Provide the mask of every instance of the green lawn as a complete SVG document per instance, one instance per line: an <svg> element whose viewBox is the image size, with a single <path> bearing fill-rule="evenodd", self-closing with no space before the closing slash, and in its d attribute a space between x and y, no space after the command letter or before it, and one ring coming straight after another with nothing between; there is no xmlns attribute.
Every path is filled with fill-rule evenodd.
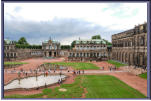
<svg viewBox="0 0 151 101"><path fill-rule="evenodd" d="M138 91L132 88L126 84L115 77L107 75L98 76L96 75L85 75L84 77L82 86L87 88L88 93L86 94L86 98L145 98L145 96Z"/></svg>
<svg viewBox="0 0 151 101"><path fill-rule="evenodd" d="M17 65L26 64L28 63L22 62L4 62L4 65Z"/></svg>
<svg viewBox="0 0 151 101"><path fill-rule="evenodd" d="M42 98L44 94L47 98L80 98L84 92L84 89L85 87L88 92L87 94L86 92L86 98L146 98L145 96L138 91L132 88L126 84L115 77L107 75L81 75L77 77L74 83L72 84L63 84L59 87L57 87L54 89L47 88L43 90L43 92L39 94L29 95L17 95L5 96L5 98ZM59 91L60 88L64 88L68 91L64 92Z"/></svg>
<svg viewBox="0 0 151 101"><path fill-rule="evenodd" d="M89 69L101 69L95 65L95 64L83 62L57 62L53 63L50 64L53 64L66 66L70 66L74 68L74 69L78 69L82 70L86 69L84 70Z"/></svg>
<svg viewBox="0 0 151 101"><path fill-rule="evenodd" d="M108 60L107 62L114 65L118 68L122 66L126 66L128 64L123 64L112 60Z"/></svg>
<svg viewBox="0 0 151 101"><path fill-rule="evenodd" d="M147 72L145 73L138 75L142 78L147 79Z"/></svg>

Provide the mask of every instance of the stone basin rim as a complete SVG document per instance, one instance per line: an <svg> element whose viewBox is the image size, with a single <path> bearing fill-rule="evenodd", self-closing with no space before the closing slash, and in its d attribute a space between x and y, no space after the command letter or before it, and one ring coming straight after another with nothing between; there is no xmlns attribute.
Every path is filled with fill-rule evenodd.
<svg viewBox="0 0 151 101"><path fill-rule="evenodd" d="M45 85L42 86L30 88L21 88L7 89L3 91L9 91L22 90L33 90L37 88L41 89L39 88L45 88ZM59 84L57 83L52 83L54 84L49 84L48 83L47 88L54 85ZM63 79L63 82L70 76L62 74L66 77L63 77L66 79ZM13 80L6 84L4 85L7 85L16 80L19 80L17 79L13 79ZM27 76L29 77L20 78L23 79L31 77L37 77L35 76ZM44 74L39 74L41 75L37 75L40 76ZM57 75L59 74L54 74ZM50 75L53 76L55 75Z"/></svg>

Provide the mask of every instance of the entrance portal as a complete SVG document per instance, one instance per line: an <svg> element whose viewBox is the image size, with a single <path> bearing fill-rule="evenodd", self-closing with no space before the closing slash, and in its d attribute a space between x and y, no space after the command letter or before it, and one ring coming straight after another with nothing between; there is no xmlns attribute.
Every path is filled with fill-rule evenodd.
<svg viewBox="0 0 151 101"><path fill-rule="evenodd" d="M54 57L56 57L56 52L54 52Z"/></svg>
<svg viewBox="0 0 151 101"><path fill-rule="evenodd" d="M49 55L50 58L52 54L52 53L50 50Z"/></svg>

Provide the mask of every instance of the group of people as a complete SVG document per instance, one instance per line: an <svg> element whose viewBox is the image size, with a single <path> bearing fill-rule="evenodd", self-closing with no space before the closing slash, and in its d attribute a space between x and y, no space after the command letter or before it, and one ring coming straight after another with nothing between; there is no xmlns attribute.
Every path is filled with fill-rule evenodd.
<svg viewBox="0 0 151 101"><path fill-rule="evenodd" d="M58 84L62 84L63 81L61 77L58 81Z"/></svg>
<svg viewBox="0 0 151 101"><path fill-rule="evenodd" d="M80 71L80 70L75 71L77 70L73 70L73 74L79 74L79 76L82 72L84 75L84 70Z"/></svg>
<svg viewBox="0 0 151 101"><path fill-rule="evenodd" d="M115 66L110 66L108 67L110 71L115 70L117 70L117 67Z"/></svg>

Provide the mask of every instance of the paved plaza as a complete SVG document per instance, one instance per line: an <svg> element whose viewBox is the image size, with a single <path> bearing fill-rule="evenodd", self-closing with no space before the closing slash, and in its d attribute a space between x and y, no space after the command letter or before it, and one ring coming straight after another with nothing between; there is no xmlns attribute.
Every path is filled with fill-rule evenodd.
<svg viewBox="0 0 151 101"><path fill-rule="evenodd" d="M110 70L108 67L113 65L106 62L107 61L104 61L100 62L90 62L96 65L101 68L99 70L84 70L84 75L111 75L116 77L130 86L136 89L142 93L147 96L147 80L146 80L128 72L123 70L119 68L116 70ZM48 59L40 58L36 58L32 59L29 59L21 61L19 62L25 62L29 64L23 64L23 65L16 68L15 71L17 72L13 73L10 71L13 71L13 68L11 69L4 70L4 84L8 84L11 81L18 78L17 71L21 70L19 69L23 69L28 72L29 72L29 69L35 70L33 69L35 69L42 64L48 62L61 62L66 60L63 58ZM20 90L4 91L4 95L18 94L22 94L26 95L31 94L36 94L42 92L42 89L38 89L40 90ZM66 75L69 77L62 83L66 84L70 84L73 83L75 78L78 75L73 75L73 69L74 68L70 67L68 68L69 72L66 70L62 70L61 72ZM60 72L60 70L56 70L56 72L50 71L50 74L59 74ZM55 85L50 86L47 88L54 88L58 86L59 86L59 84L55 84ZM31 74L29 73L29 76L33 76L35 74ZM43 73L42 72L38 72L39 75ZM21 75L21 77L24 77L24 75ZM83 73L79 74L82 75L83 75ZM102 68L103 66L104 68L103 70Z"/></svg>

